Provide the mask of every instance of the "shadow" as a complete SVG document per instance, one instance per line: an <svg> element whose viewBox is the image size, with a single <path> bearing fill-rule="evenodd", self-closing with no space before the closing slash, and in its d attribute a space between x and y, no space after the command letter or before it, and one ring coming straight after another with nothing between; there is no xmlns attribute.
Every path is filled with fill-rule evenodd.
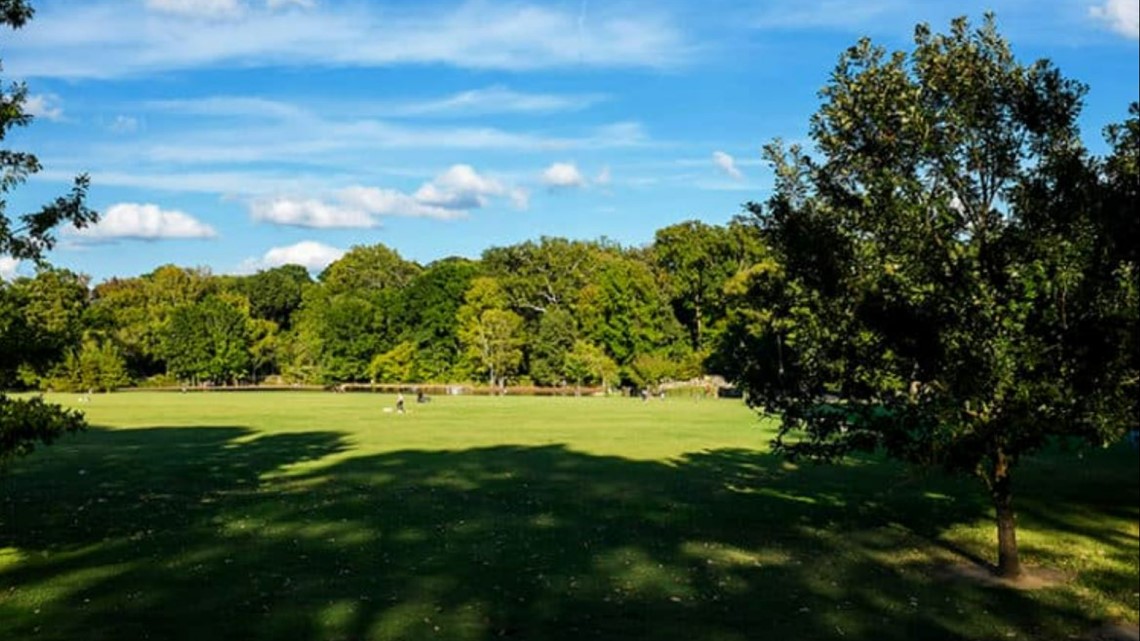
<svg viewBox="0 0 1140 641"><path fill-rule="evenodd" d="M793 467L770 455L744 450L712 450L667 463L582 454L562 446L481 448L456 451L403 451L320 462L346 445L333 431L254 436L240 427L172 428L91 432L67 447L22 466L4 484L0 546L19 556L17 563L0 564L0 639L455 639L659 639L663 640L1007 638L1064 638L1095 626L1075 604L974 585L933 581L908 560L930 547L927 535L986 517L986 507L956 479L912 481L896 466L865 458L847 466Z"/></svg>

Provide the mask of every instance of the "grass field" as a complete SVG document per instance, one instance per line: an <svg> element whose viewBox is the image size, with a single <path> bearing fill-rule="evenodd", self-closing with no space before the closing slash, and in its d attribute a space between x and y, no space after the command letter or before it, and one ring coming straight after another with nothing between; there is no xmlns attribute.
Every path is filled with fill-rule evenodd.
<svg viewBox="0 0 1140 641"><path fill-rule="evenodd" d="M94 396L84 408L94 428L20 460L0 481L0 640L261 639L678 639L683 641L769 639L1083 639L1105 622L1136 624L1138 607L1140 484L1136 451L1130 447L1043 454L1020 469L1016 501L1024 563L1056 571L1058 584L1031 591L984 585L954 570L993 554L993 528L986 499L975 481L915 475L894 464L864 458L842 466L791 466L765 452L773 431L737 401L439 397L402 415L382 412L392 396L317 393L124 393ZM52 399L74 404L74 395Z"/></svg>

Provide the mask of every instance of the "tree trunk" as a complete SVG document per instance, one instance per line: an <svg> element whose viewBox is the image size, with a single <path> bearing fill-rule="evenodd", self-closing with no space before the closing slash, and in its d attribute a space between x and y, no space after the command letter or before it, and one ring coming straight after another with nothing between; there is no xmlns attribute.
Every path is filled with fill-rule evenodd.
<svg viewBox="0 0 1140 641"><path fill-rule="evenodd" d="M998 560L997 575L1003 578L1015 579L1022 574L1017 548L1015 514L1012 503L1012 489L1009 460L1000 449L995 458L991 490L995 511L998 535Z"/></svg>

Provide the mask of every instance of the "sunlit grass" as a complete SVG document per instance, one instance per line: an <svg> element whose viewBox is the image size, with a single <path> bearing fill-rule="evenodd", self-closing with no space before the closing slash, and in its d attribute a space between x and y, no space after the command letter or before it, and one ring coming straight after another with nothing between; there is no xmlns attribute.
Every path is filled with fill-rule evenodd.
<svg viewBox="0 0 1140 641"><path fill-rule="evenodd" d="M867 459L845 466L793 466L765 452L773 430L738 402L688 399L438 397L396 415L392 396L365 393L177 393L100 394L80 406L72 395L51 399L84 408L94 428L21 460L0 483L0 639L560 639L1063 638L1085 634L1103 621L1137 622L1138 482L1136 451L1129 448L1043 455L1027 463L1018 478L1019 533L1025 563L1060 571L1065 581L1033 592L983 586L939 569L993 554L993 528L981 487L971 480L916 475L896 465Z"/></svg>

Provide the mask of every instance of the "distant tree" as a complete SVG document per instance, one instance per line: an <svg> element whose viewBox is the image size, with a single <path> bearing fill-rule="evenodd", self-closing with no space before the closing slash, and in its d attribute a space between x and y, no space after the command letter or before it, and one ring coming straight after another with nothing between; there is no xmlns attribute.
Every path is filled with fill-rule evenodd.
<svg viewBox="0 0 1140 641"><path fill-rule="evenodd" d="M38 211L21 215L13 221L6 212L7 198L0 198L0 256L5 255L42 264L44 252L52 248L55 242L53 231L59 224L83 227L96 221L99 215L86 206L86 194L89 183L87 176L83 175L76 178L69 194L56 199ZM37 399L25 400L12 399L0 394L0 467L14 457L31 452L37 443L47 444L62 434L83 429L86 425L81 414ZM24 84L16 84L6 88L0 87L0 141L5 140L12 129L29 125L34 117L24 110L28 91ZM38 160L32 153L0 149L0 194L6 194L42 168ZM25 0L0 0L0 25L17 29L33 17L33 9ZM13 338L5 335L11 329L20 330L13 323L12 301L7 292L0 291L0 349L8 350L14 346ZM0 370L13 366L6 354Z"/></svg>
<svg viewBox="0 0 1140 641"><path fill-rule="evenodd" d="M649 263L639 257L625 253L605 253L594 258L598 263L593 281L579 292L576 316L580 325L580 336L602 347L620 366L628 365L637 355L666 351L679 360L689 351L683 328L672 313L668 300Z"/></svg>
<svg viewBox="0 0 1140 641"><path fill-rule="evenodd" d="M473 280L465 298L465 303L457 313L460 339L475 370L486 374L490 386L502 385L507 377L515 372L521 363L523 358L521 332L523 325L522 317L506 308L508 301L505 293L495 279L488 277L481 277Z"/></svg>
<svg viewBox="0 0 1140 641"><path fill-rule="evenodd" d="M18 332L19 342L13 346L19 353L10 355L8 362L20 364L22 383L34 387L44 375L62 359L66 350L78 345L83 333L83 321L89 298L88 278L64 269L45 267L38 270L34 278L19 278L10 285L10 293L22 316L23 330Z"/></svg>
<svg viewBox="0 0 1140 641"><path fill-rule="evenodd" d="M759 219L777 259L757 264L730 285L737 295L735 375L753 405L783 416L776 449L790 456L829 460L857 450L878 450L910 462L977 474L989 489L998 525L998 574L1015 578L1020 572L1013 503L1013 478L1018 462L1056 437L1077 437L1100 445L1115 440L1136 421L1137 407L1135 242L1125 252L1110 231L1115 223L1135 226L1135 173L1120 172L1124 189L1112 190L1120 167L1135 166L1136 147L1122 144L1107 164L1107 187L1079 142L1076 124L1084 89L1044 61L1021 66L988 16L979 30L958 18L944 36L919 25L912 53L889 53L864 39L844 53L822 94L823 104L810 125L817 155L771 145L765 152L775 168L776 188ZM1105 209L1104 196L1120 193L1115 210Z"/></svg>
<svg viewBox="0 0 1140 641"><path fill-rule="evenodd" d="M98 390L108 392L130 383L125 361L118 349L111 341L98 341L89 339L83 342L78 350L72 349L67 352L62 363L56 367L50 380L52 388L62 391L79 391Z"/></svg>
<svg viewBox="0 0 1140 641"><path fill-rule="evenodd" d="M253 317L272 321L282 330L287 331L291 326L291 315L300 306L304 288L312 284L312 280L307 269L299 265L291 264L257 272L252 275L241 278L238 282L237 288L248 297L250 304L250 312Z"/></svg>
<svg viewBox="0 0 1140 641"><path fill-rule="evenodd" d="M381 244L369 246L354 246L338 260L333 262L320 274L319 279L332 295L350 293L358 296L367 297L388 290L398 290L408 285L420 271L419 266L402 258L397 252Z"/></svg>
<svg viewBox="0 0 1140 641"><path fill-rule="evenodd" d="M408 381L439 381L452 380L455 368L459 365L463 351L458 335L456 315L471 281L481 270L477 263L466 259L450 258L431 263L403 289L391 309L394 340L414 345L412 368Z"/></svg>
<svg viewBox="0 0 1140 641"><path fill-rule="evenodd" d="M173 311L163 334L162 352L172 374L194 382L228 383L250 372L251 322L248 313L237 301L217 295L211 295L199 302L179 307Z"/></svg>
<svg viewBox="0 0 1140 641"><path fill-rule="evenodd" d="M678 318L688 331L692 349L699 351L709 346L709 327L719 324L725 316L723 290L726 281L744 265L756 258L747 254L757 251L758 246L742 243L737 236L738 231L727 227L708 225L695 220L664 227L656 232L652 255L664 281L666 289Z"/></svg>
<svg viewBox="0 0 1140 641"><path fill-rule="evenodd" d="M414 381L415 351L415 345L409 342L402 342L390 350L376 356L372 361L369 367L369 375L372 380L383 383L404 383Z"/></svg>
<svg viewBox="0 0 1140 641"><path fill-rule="evenodd" d="M534 382L540 385L556 385L565 380L565 362L569 351L573 348L577 335L577 323L569 311L557 307L542 315L537 324L537 331L530 342L529 373Z"/></svg>
<svg viewBox="0 0 1140 641"><path fill-rule="evenodd" d="M130 368L140 377L164 372L168 365L164 360L162 345L167 326L175 309L196 303L219 291L219 281L204 269L185 268L167 264L137 278L113 279L99 284L94 289L89 315L89 328L112 337L121 348Z"/></svg>
<svg viewBox="0 0 1140 641"><path fill-rule="evenodd" d="M576 340L572 349L565 355L564 372L565 378L579 386L586 384L601 384L603 388L608 389L617 380L619 372L617 364L599 347L586 341Z"/></svg>

